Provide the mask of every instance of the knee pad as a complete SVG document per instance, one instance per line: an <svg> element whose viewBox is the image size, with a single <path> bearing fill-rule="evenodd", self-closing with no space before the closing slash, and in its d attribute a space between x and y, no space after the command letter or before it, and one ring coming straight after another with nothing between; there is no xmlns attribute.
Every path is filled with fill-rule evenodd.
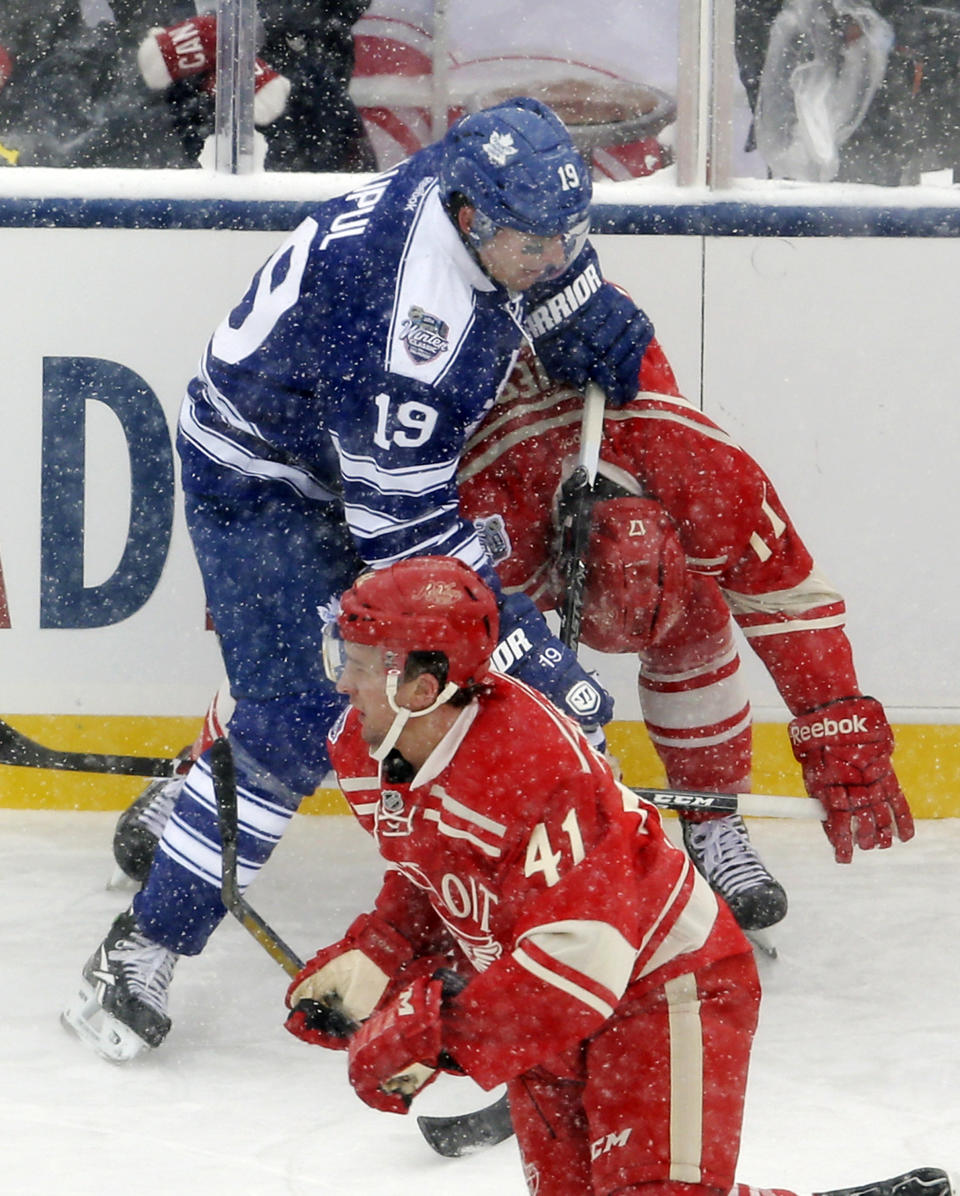
<svg viewBox="0 0 960 1196"><path fill-rule="evenodd" d="M661 505L652 499L628 497L598 501L593 509L581 635L582 641L591 648L608 653L642 652L670 633L689 600L690 579L684 552L672 523Z"/></svg>

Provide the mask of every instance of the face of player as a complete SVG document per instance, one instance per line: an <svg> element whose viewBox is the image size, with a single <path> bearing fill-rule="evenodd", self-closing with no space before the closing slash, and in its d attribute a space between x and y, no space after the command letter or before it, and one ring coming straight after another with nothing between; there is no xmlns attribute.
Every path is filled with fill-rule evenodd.
<svg viewBox="0 0 960 1196"><path fill-rule="evenodd" d="M351 706L359 713L362 739L372 749L378 748L394 723L395 713L389 703L385 689L387 672L382 650L375 646L346 642L343 646L343 667L336 685L337 692L347 696ZM412 684L401 682L397 692L397 704L404 707L406 694Z"/></svg>
<svg viewBox="0 0 960 1196"><path fill-rule="evenodd" d="M528 289L536 283L556 276L569 264L570 238L563 234L541 237L503 226L488 240L476 249L481 265L490 278L512 291L520 292ZM462 231L467 234L472 227L473 209L465 206L458 213Z"/></svg>

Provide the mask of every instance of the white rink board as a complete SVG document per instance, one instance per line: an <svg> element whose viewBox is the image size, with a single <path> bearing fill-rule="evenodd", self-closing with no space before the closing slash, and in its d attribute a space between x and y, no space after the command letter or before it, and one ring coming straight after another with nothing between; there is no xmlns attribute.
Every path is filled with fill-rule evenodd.
<svg viewBox="0 0 960 1196"><path fill-rule="evenodd" d="M951 519L960 508L956 461L960 435L955 392L960 360L955 321L960 244L953 238L711 238L691 236L598 236L605 271L648 309L685 392L757 456L771 476L823 569L849 599L852 632L863 687L881 697L894 719L923 722L957 722L960 705L954 681L960 659ZM134 371L160 399L172 435L180 398L207 337L283 234L264 231L0 228L0 259L7 284L0 292L0 329L3 335L0 555L12 626L0 632L4 663L0 679L0 708L9 713L192 715L201 713L222 672L212 633L204 629L203 597L178 501L170 551L160 582L145 606L115 626L74 630L39 628L41 428L44 358L100 358ZM110 575L123 550L129 503L129 470L121 427L106 406L88 403L84 584L92 585ZM629 659L589 657L618 699L618 719L637 718L634 665ZM749 671L757 715L777 720L786 714L760 669Z"/></svg>

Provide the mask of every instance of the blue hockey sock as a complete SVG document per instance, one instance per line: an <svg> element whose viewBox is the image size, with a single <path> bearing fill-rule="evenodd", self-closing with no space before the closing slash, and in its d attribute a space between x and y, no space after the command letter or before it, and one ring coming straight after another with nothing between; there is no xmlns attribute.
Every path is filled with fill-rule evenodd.
<svg viewBox="0 0 960 1196"><path fill-rule="evenodd" d="M226 912L221 900L221 859L217 809L209 764L205 755L193 766L160 841L147 883L134 899L133 908L138 925L147 936L179 954L198 954ZM241 889L246 887L269 857L301 801L301 797L263 769L240 745L234 745L238 803L238 879Z"/></svg>

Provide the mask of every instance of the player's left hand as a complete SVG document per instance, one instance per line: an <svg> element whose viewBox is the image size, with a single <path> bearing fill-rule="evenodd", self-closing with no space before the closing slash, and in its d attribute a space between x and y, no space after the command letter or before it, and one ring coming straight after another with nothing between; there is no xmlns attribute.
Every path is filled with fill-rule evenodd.
<svg viewBox="0 0 960 1196"><path fill-rule="evenodd" d="M563 323L536 339L534 343L535 350L548 374L581 390L591 381L602 389L610 406L619 407L636 397L639 385L639 373L643 356L654 334L653 324L623 291L605 281L583 307Z"/></svg>
<svg viewBox="0 0 960 1196"><path fill-rule="evenodd" d="M863 850L891 847L895 833L902 842L914 837L913 818L892 766L893 735L880 702L866 696L842 699L798 717L789 724L789 735L794 754L801 765L807 794L821 801L826 811L825 832L834 849L837 862L850 863L855 845Z"/></svg>
<svg viewBox="0 0 960 1196"><path fill-rule="evenodd" d="M442 1047L440 1018L443 988L441 979L421 977L404 989L383 1009L373 1014L354 1034L349 1044L349 1079L358 1096L371 1107L387 1112L406 1113L414 1096L437 1076Z"/></svg>

